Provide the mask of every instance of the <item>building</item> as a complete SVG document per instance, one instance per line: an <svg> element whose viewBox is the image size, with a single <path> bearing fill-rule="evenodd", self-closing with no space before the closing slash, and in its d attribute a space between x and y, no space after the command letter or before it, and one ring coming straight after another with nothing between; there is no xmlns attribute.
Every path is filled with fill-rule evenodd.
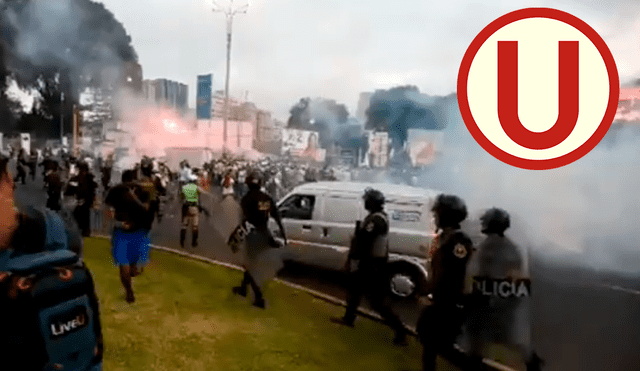
<svg viewBox="0 0 640 371"><path fill-rule="evenodd" d="M155 103L173 108L183 113L188 110L188 85L165 79L157 79L155 80L144 80L142 84L142 94L147 100Z"/></svg>
<svg viewBox="0 0 640 371"><path fill-rule="evenodd" d="M215 92L213 99L212 111L212 117L217 118L224 118L224 108L225 96L224 91L219 90ZM242 106L243 102L230 96L229 99L229 120L233 120L234 113L237 109L237 107Z"/></svg>
<svg viewBox="0 0 640 371"><path fill-rule="evenodd" d="M366 114L366 110L368 109L370 104L370 100L373 94L374 93L368 92L361 92L360 95L357 108L356 117L359 121L366 122L367 118Z"/></svg>

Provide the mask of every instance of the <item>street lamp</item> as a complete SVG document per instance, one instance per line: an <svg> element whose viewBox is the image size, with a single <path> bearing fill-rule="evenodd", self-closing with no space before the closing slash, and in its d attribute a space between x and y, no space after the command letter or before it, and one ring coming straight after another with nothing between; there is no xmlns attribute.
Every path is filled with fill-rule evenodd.
<svg viewBox="0 0 640 371"><path fill-rule="evenodd" d="M214 7L213 12L222 12L225 14L227 23L227 48L226 69L225 92L223 123L223 137L224 143L223 148L223 152L226 152L227 148L228 134L228 127L227 127L229 108L229 87L230 65L230 56L232 33L232 29L233 17L237 14L246 14L249 5L247 4L240 8L235 10L233 8L233 0L230 0L229 5L226 9L218 5L214 0L213 3Z"/></svg>

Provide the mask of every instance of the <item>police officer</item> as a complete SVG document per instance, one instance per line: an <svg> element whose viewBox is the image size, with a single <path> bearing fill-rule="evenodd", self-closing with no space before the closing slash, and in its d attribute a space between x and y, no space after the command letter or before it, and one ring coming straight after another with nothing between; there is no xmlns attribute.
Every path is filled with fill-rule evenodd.
<svg viewBox="0 0 640 371"><path fill-rule="evenodd" d="M383 211L385 200L384 195L379 191L368 187L363 195L364 207L369 213L356 230L355 237L349 252L345 270L351 271L352 262L357 268L351 274L345 315L341 318L331 318L332 322L353 327L358 307L363 295L367 296L371 305L395 331L394 345L407 345L406 336L407 332L400 318L384 303L386 282L387 277L385 268L388 260L388 243L389 223L387 214Z"/></svg>
<svg viewBox="0 0 640 371"><path fill-rule="evenodd" d="M141 176L139 179L138 183L149 195L150 214L158 217L158 222L162 221L161 220L160 209L160 197L159 191L153 176L153 164L152 159L145 156L142 160L140 166L140 170Z"/></svg>
<svg viewBox="0 0 640 371"><path fill-rule="evenodd" d="M418 321L417 328L419 338L423 346L423 371L434 371L436 366L436 358L438 354L446 358L462 370L484 370L481 358L467 355L455 347L456 340L461 331L466 316L464 304L465 300L465 280L468 262L473 252L472 242L468 236L460 230L460 224L467 216L466 204L458 196L441 194L436 199L432 209L435 225L438 231L435 244L435 248L432 253L427 291L430 297L430 303L423 311Z"/></svg>
<svg viewBox="0 0 640 371"><path fill-rule="evenodd" d="M73 211L73 214L82 232L83 237L89 237L91 234L91 226L90 222L91 218L91 208L93 207L96 195L97 183L95 182L93 174L89 170L89 165L85 162L80 162L78 165L78 174L72 177L69 182L65 195L70 196L75 196L76 200L76 206Z"/></svg>
<svg viewBox="0 0 640 371"><path fill-rule="evenodd" d="M482 233L486 235L486 239L482 242L470 263L468 275L476 305L466 326L472 352L477 355L484 355L489 346L498 345L509 350L516 357L516 361L526 365L528 371L540 370L543 362L532 349L530 339L530 279L527 265L523 257L524 252L503 234L510 226L510 218L507 212L498 208L492 208L485 212L481 218Z"/></svg>
<svg viewBox="0 0 640 371"><path fill-rule="evenodd" d="M287 243L286 234L278 211L273 198L261 190L263 182L262 174L257 171L253 171L244 179L250 191L240 200L243 214L243 223L248 222L253 228L245 238L245 271L241 285L231 289L236 294L246 297L249 284L254 292L254 306L265 309L265 303L262 290L264 285L275 273L273 267L268 267L269 249L280 246L269 231L268 222L271 216L278 224L285 246Z"/></svg>
<svg viewBox="0 0 640 371"><path fill-rule="evenodd" d="M182 199L182 225L180 233L180 244L183 249L187 231L187 229L191 223L192 241L192 247L194 248L198 246L199 224L199 215L200 211L206 211L200 206L199 194L205 194L210 196L212 195L197 185L197 177L193 175L188 175L185 179L186 183L182 187L181 197Z"/></svg>

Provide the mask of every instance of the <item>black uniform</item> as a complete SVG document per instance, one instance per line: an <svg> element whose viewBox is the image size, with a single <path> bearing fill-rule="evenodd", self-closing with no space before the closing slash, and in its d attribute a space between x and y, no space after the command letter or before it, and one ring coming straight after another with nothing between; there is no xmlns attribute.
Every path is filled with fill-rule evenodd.
<svg viewBox="0 0 640 371"><path fill-rule="evenodd" d="M59 174L57 170L48 170L45 176L45 183L47 187L47 192L48 198L46 203L46 207L52 210L57 211L61 211L61 202L62 182Z"/></svg>
<svg viewBox="0 0 640 371"><path fill-rule="evenodd" d="M97 185L92 174L85 170L83 170L76 176L70 179L66 194L70 196L75 195L77 201L77 205L74 210L73 214L81 230L84 237L89 237L91 233L90 220L90 211L93 206Z"/></svg>
<svg viewBox="0 0 640 371"><path fill-rule="evenodd" d="M424 310L418 322L417 329L420 340L423 345L423 371L435 371L436 359L438 354L443 356L463 370L481 370L482 365L480 357L471 357L458 350L454 345L466 318L465 297L465 282L467 265L473 250L473 246L469 237L457 228L446 228L437 236L437 247L432 256L429 289L431 296L431 303Z"/></svg>
<svg viewBox="0 0 640 371"><path fill-rule="evenodd" d="M251 272L262 263L260 260L263 252L267 249L279 246L273 237L268 228L269 217L273 217L280 225L280 216L273 200L271 196L263 192L258 188L253 188L241 199L241 205L243 212L243 218L255 228L247 235L245 242L246 246L246 268L241 286L234 288L234 292L241 295L246 296L247 292L247 286L250 285L254 292L255 298L254 305L264 308L264 301L262 291L256 279Z"/></svg>
<svg viewBox="0 0 640 371"><path fill-rule="evenodd" d="M405 328L401 320L384 302L387 291L385 288L387 280L386 268L388 257L388 242L389 224L387 215L382 211L378 211L369 214L355 231L355 237L349 252L349 262L357 262L357 268L350 275L347 299L347 306L346 313L340 322L352 326L356 318L357 310L362 298L366 295L373 309L379 313L384 319L396 332L395 343L404 343L406 335Z"/></svg>

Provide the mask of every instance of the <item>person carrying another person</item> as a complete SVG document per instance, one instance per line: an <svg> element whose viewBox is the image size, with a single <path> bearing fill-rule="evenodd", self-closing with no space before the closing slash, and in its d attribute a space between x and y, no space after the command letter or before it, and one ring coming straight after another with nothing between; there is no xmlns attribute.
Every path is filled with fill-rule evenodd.
<svg viewBox="0 0 640 371"><path fill-rule="evenodd" d="M125 298L128 303L133 303L135 298L132 286L132 278L143 272L143 266L148 263L149 243L148 230L151 211L148 194L135 181L135 172L127 169L122 175L122 183L110 188L104 203L110 207L109 211L110 217L115 218L116 223L113 229L111 238L112 248L112 255L115 263L119 268L121 282L125 290Z"/></svg>

